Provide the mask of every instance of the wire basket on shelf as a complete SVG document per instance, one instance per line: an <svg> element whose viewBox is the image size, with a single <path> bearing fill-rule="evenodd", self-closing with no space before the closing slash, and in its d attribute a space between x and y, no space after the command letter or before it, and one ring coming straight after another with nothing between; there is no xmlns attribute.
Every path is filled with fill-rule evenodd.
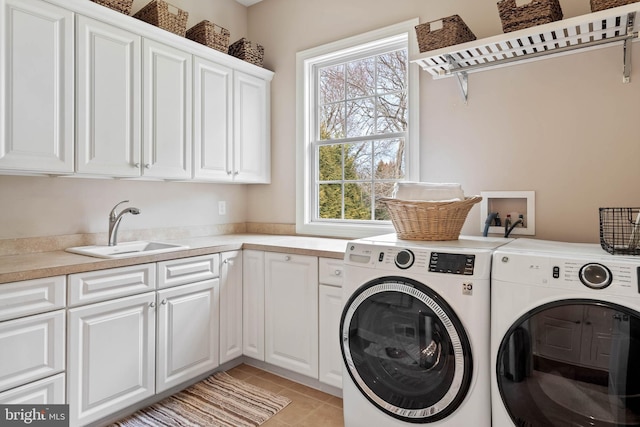
<svg viewBox="0 0 640 427"><path fill-rule="evenodd" d="M601 247L606 251L612 254L627 255L640 255L640 208L634 207L621 208L599 208L600 230L600 239Z"/></svg>
<svg viewBox="0 0 640 427"><path fill-rule="evenodd" d="M425 52L438 49L449 46L476 40L476 37L459 15L453 15L437 20L428 22L415 26L416 34L420 52Z"/></svg>
<svg viewBox="0 0 640 427"><path fill-rule="evenodd" d="M469 212L473 205L481 201L483 197L477 196L472 196L460 201L432 201L404 200L389 198L380 199L386 206L399 239L410 240L443 241L458 239L462 228Z"/></svg>
<svg viewBox="0 0 640 427"><path fill-rule="evenodd" d="M607 9L621 6L637 2L639 0L590 0L591 12L595 12Z"/></svg>
<svg viewBox="0 0 640 427"><path fill-rule="evenodd" d="M227 53L228 51L230 32L226 29L207 20L203 20L185 32L187 38L222 52Z"/></svg>
<svg viewBox="0 0 640 427"><path fill-rule="evenodd" d="M229 55L236 57L245 61L261 67L263 66L264 48L263 46L256 43L255 45L250 41L245 38L242 38L230 45L228 51Z"/></svg>
<svg viewBox="0 0 640 427"><path fill-rule="evenodd" d="M185 36L188 17L188 12L178 8L162 0L153 0L132 16L138 19L183 37Z"/></svg>
<svg viewBox="0 0 640 427"><path fill-rule="evenodd" d="M558 0L533 0L529 3L517 7L516 0L500 0L497 5L503 29L505 33L560 20L564 17L560 4Z"/></svg>
<svg viewBox="0 0 640 427"><path fill-rule="evenodd" d="M110 8L126 15L130 15L133 2L133 0L90 0L93 2L100 5Z"/></svg>

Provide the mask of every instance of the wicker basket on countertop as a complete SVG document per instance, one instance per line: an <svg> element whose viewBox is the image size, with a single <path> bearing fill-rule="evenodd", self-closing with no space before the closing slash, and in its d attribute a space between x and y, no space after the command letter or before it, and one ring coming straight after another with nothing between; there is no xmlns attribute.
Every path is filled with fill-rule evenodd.
<svg viewBox="0 0 640 427"><path fill-rule="evenodd" d="M138 19L163 29L184 37L186 32L186 27L188 16L188 12L180 9L162 0L153 0L135 14L133 16Z"/></svg>
<svg viewBox="0 0 640 427"><path fill-rule="evenodd" d="M479 196L472 196L460 201L417 201L388 198L379 199L386 205L399 239L410 240L441 241L458 239L463 225L471 208L483 198Z"/></svg>
<svg viewBox="0 0 640 427"><path fill-rule="evenodd" d="M475 40L476 37L459 15L453 15L441 19L424 23L416 26L415 28L420 52L425 52Z"/></svg>
<svg viewBox="0 0 640 427"><path fill-rule="evenodd" d="M622 6L633 3L637 2L639 0L590 0L591 12L595 12L611 8Z"/></svg>
<svg viewBox="0 0 640 427"><path fill-rule="evenodd" d="M558 0L533 0L529 3L518 6L515 0L500 0L497 5L503 29L505 33L560 20L563 18L563 13Z"/></svg>
<svg viewBox="0 0 640 427"><path fill-rule="evenodd" d="M110 8L126 15L130 15L132 7L133 0L90 0L93 2L100 5Z"/></svg>
<svg viewBox="0 0 640 427"><path fill-rule="evenodd" d="M230 45L228 51L229 55L233 56L253 64L261 67L263 66L264 50L263 46L256 43L255 46L250 41L245 38L242 38Z"/></svg>
<svg viewBox="0 0 640 427"><path fill-rule="evenodd" d="M226 29L209 21L204 20L194 26L185 32L187 38L222 52L226 53L228 52L230 32Z"/></svg>

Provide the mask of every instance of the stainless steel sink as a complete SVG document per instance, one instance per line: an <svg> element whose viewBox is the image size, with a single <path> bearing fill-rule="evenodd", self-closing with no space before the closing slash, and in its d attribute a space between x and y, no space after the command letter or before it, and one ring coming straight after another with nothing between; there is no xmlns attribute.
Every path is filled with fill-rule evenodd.
<svg viewBox="0 0 640 427"><path fill-rule="evenodd" d="M99 245L75 247L67 248L66 251L78 254L110 259L115 258L121 258L155 254L169 252L179 250L188 249L189 247L183 245L159 242L147 241L133 241L120 243L114 246Z"/></svg>

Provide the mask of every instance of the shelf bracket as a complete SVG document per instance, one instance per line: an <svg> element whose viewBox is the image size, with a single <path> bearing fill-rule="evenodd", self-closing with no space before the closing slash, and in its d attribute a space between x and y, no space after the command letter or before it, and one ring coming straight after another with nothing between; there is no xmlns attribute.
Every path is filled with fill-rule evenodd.
<svg viewBox="0 0 640 427"><path fill-rule="evenodd" d="M467 104L468 98L468 73L465 71L461 71L455 73L465 104ZM450 68L450 70L454 70L460 66L453 58L450 54L446 54L445 57Z"/></svg>
<svg viewBox="0 0 640 427"><path fill-rule="evenodd" d="M623 41L623 83L630 83L631 67L631 44L630 46L631 39L628 38ZM635 12L627 14L627 35L634 35L633 32L635 17ZM637 33L635 35L637 38Z"/></svg>

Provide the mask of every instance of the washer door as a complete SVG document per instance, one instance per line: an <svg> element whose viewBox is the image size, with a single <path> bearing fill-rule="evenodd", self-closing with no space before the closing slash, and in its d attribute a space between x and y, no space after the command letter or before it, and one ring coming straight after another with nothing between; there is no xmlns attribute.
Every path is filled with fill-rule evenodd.
<svg viewBox="0 0 640 427"><path fill-rule="evenodd" d="M523 316L514 323L501 342L497 356L497 383L504 405L516 426L640 426L640 318L638 312L616 304L599 301L578 299L555 302L541 306Z"/></svg>
<svg viewBox="0 0 640 427"><path fill-rule="evenodd" d="M376 406L393 417L409 422L420 423L434 422L448 416L461 404L469 389L472 376L473 362L469 340L460 321L449 305L430 288L412 279L395 277L384 277L372 281L359 288L346 304L341 321L341 347L347 370L360 391Z"/></svg>

